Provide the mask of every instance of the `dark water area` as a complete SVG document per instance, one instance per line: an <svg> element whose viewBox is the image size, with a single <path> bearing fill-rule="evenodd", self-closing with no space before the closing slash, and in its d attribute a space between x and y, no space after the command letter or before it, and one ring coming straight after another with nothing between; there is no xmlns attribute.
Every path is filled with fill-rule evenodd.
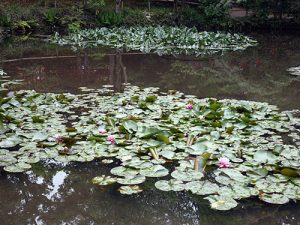
<svg viewBox="0 0 300 225"><path fill-rule="evenodd" d="M79 93L79 87L99 88L103 85L112 84L116 91L121 91L123 82L142 87L160 87L162 91L173 89L201 97L232 98L267 102L277 105L282 109L300 109L300 77L292 76L285 70L300 65L300 36L275 36L265 35L256 37L260 44L241 52L230 52L219 55L203 57L171 56L161 56L136 52L128 53L102 48L73 51L67 47L54 46L38 40L16 41L6 40L0 43L0 66L14 79L24 79L23 83L15 89L33 89L40 92L66 92ZM241 202L237 208L226 212L211 210L207 201L197 196L186 193L162 192L155 189L152 182L145 183L142 187L145 191L140 194L132 196L123 196L118 193L116 186L103 188L91 184L91 179L95 176L109 173L109 169L99 161L85 163L73 163L65 165L59 165L49 162L36 164L31 171L21 174L13 174L0 170L0 225L34 224L43 225L79 224L149 225L242 225L300 225L300 204L292 202L285 205L272 205L264 203L255 198Z"/></svg>
<svg viewBox="0 0 300 225"><path fill-rule="evenodd" d="M34 170L23 174L7 174L3 172L0 175L0 212L1 224L9 225L26 224L69 224L86 224L146 225L154 224L159 225L216 225L276 225L300 225L299 203L292 203L285 205L274 205L266 204L255 199L244 201L235 209L224 212L211 210L207 201L195 196L185 193L163 192L154 189L150 181L142 186L146 191L134 196L122 196L116 191L116 187L106 187L102 188L91 184L90 180L95 176L102 174L108 174L108 170L99 162L89 162L91 163L71 164L67 166L50 164L44 165L35 165Z"/></svg>
<svg viewBox="0 0 300 225"><path fill-rule="evenodd" d="M0 66L13 78L24 79L24 85L19 88L32 89L44 92L78 92L78 87L84 86L98 88L105 84L113 84L116 90L120 90L123 82L144 87L160 87L162 91L174 89L201 97L232 98L267 102L278 106L282 109L291 109L300 108L300 81L299 77L291 76L286 70L291 67L300 66L300 36L280 36L262 35L256 37L259 42L258 46L249 48L245 51L232 52L211 56L202 57L172 56L159 56L155 54L143 54L138 52L130 53L119 52L115 50L99 48L83 50L75 52L66 47L59 47L36 41L29 41L17 44L3 42L0 48L2 62Z"/></svg>

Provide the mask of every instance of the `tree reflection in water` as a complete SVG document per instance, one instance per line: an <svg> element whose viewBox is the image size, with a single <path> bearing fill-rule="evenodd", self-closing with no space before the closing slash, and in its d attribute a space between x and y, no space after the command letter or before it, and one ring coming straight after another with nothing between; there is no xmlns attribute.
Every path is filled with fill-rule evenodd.
<svg viewBox="0 0 300 225"><path fill-rule="evenodd" d="M225 55L187 61L170 58L163 58L156 55L144 55L104 49L91 49L76 53L66 48L52 48L44 43L30 43L15 45L14 48L0 46L1 58L6 60L16 58L37 57L29 60L4 62L0 64L7 73L15 78L26 79L20 89L34 89L45 92L78 92L78 87L85 86L92 88L99 88L104 84L113 85L115 90L122 91L122 83L130 82L141 87L158 86L165 90L170 89L177 89L188 94L194 94L201 97L238 98L265 101L276 104L283 108L299 108L299 78L289 77L285 70L299 63L299 38L275 39L265 38L257 48L250 49L244 52L233 52ZM7 225L24 224L105 224L127 225L131 224L146 225L188 224L197 225L266 225L300 225L299 202L281 206L268 205L253 199L243 202L239 208L226 212L214 211L210 209L208 203L199 197L185 193L166 193L154 190L151 182L144 185L145 192L135 196L122 196L116 191L117 187L107 188L100 188L91 184L91 179L100 174L108 174L109 171L98 162L71 164L66 166L53 164L35 165L34 170L25 174L10 174L0 171L0 212L1 224ZM44 59L40 57L49 57Z"/></svg>
<svg viewBox="0 0 300 225"><path fill-rule="evenodd" d="M35 165L34 170L23 174L9 174L2 172L0 178L0 214L3 224L7 225L12 224L111 224L126 225L130 224L145 225L155 224L159 225L174 224L211 225L215 224L222 225L250 225L281 224L299 225L300 219L299 211L300 207L299 203L280 206L268 205L254 199L243 202L239 208L226 212L214 211L210 209L208 203L197 196L186 193L161 192L155 189L151 181L144 185L145 192L136 196L122 196L116 191L117 186L101 188L91 184L90 179L99 174L107 174L109 170L99 162L85 163L64 165L44 164ZM48 197L52 193L51 198Z"/></svg>
<svg viewBox="0 0 300 225"><path fill-rule="evenodd" d="M109 84L113 85L115 90L117 91L121 91L123 86L123 84L128 82L127 72L127 68L124 66L122 58L122 52L118 50L116 50L116 54L110 54L109 57Z"/></svg>

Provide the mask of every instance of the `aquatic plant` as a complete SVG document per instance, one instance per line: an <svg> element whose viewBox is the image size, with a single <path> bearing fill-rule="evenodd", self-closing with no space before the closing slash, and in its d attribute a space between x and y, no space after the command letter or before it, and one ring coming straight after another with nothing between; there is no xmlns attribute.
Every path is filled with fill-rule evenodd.
<svg viewBox="0 0 300 225"><path fill-rule="evenodd" d="M100 175L94 178L92 182L98 185L114 184L122 194L135 194L142 191L142 184L150 178L156 178L155 187L162 191L188 191L196 195L204 196L211 203L211 207L218 210L228 210L237 206L237 200L245 198L257 197L266 202L274 204L283 204L293 200L299 200L300 188L299 165L300 167L299 134L299 112L279 112L276 106L265 103L227 99L222 100L212 99L200 99L173 90L166 93L160 93L157 88L147 88L143 89L128 85L122 93L114 93L106 87L97 90L82 88L83 94L71 94L39 93L27 90L17 91L12 95L1 98L0 166L7 172L23 172L30 169L32 164L45 160L52 159L61 162L86 162L101 158L103 164L110 163L110 174ZM192 109L187 109L186 105L193 103ZM108 132L99 132L99 128L104 129ZM220 163L227 166L220 167Z"/></svg>
<svg viewBox="0 0 300 225"><path fill-rule="evenodd" d="M131 27L103 28L83 30L79 32L69 34L68 36L63 37L56 33L54 37L52 37L51 42L61 45L70 45L76 48L84 48L98 46L106 46L124 49L128 51L131 50L135 51L136 50L147 53L154 52L160 55L169 54L193 54L197 55L208 54L213 54L222 51L235 50L243 50L250 46L256 45L256 41L244 35L216 32L199 32L195 29L184 27L171 27L161 26L153 27Z"/></svg>

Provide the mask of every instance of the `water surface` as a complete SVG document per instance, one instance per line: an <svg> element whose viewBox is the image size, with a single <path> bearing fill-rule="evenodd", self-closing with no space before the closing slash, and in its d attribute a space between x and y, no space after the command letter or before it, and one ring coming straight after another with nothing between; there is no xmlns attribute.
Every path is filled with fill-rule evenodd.
<svg viewBox="0 0 300 225"><path fill-rule="evenodd" d="M158 56L154 54L142 54L138 52L125 53L114 49L89 49L75 52L66 47L57 47L41 41L32 40L13 42L6 40L0 44L0 66L11 76L16 79L23 79L24 83L16 89L32 89L42 92L79 92L78 87L84 86L92 88L98 88L105 84L112 84L117 91L122 91L122 83L129 83L143 87L156 86L163 91L174 89L201 97L234 98L268 102L277 105L282 109L300 109L300 79L289 75L285 70L300 64L300 36L257 36L259 45L242 52L234 52L198 58L183 56ZM2 225L37 224L75 224L156 225L179 225L183 224L198 225L300 225L300 203L292 203L285 205L271 205L252 199L241 202L237 208L227 212L223 212L211 210L206 200L187 193L164 193L153 188L153 181L143 184L144 192L134 196L122 196L116 191L117 187L103 188L91 184L91 179L95 176L109 173L109 169L100 162L96 161L88 163L73 163L66 165L45 162L34 165L33 170L23 174L10 174L0 170L0 217Z"/></svg>

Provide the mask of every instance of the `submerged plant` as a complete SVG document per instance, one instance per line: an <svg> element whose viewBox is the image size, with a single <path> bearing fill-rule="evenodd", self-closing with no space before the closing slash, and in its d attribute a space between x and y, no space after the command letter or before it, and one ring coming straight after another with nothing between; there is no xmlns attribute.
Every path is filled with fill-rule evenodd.
<svg viewBox="0 0 300 225"><path fill-rule="evenodd" d="M150 52L154 52L160 55L169 54L193 54L197 55L212 54L222 51L232 50L233 51L246 49L247 47L256 45L256 41L246 36L237 34L214 32L199 32L195 29L184 27L169 27L163 26L153 27L132 27L100 28L93 30L84 30L74 33L69 34L69 36L61 37L57 32L51 40L51 42L63 45L71 45L77 48L82 48L98 46L106 46L118 48L123 48L126 50L136 50L148 53Z"/></svg>

